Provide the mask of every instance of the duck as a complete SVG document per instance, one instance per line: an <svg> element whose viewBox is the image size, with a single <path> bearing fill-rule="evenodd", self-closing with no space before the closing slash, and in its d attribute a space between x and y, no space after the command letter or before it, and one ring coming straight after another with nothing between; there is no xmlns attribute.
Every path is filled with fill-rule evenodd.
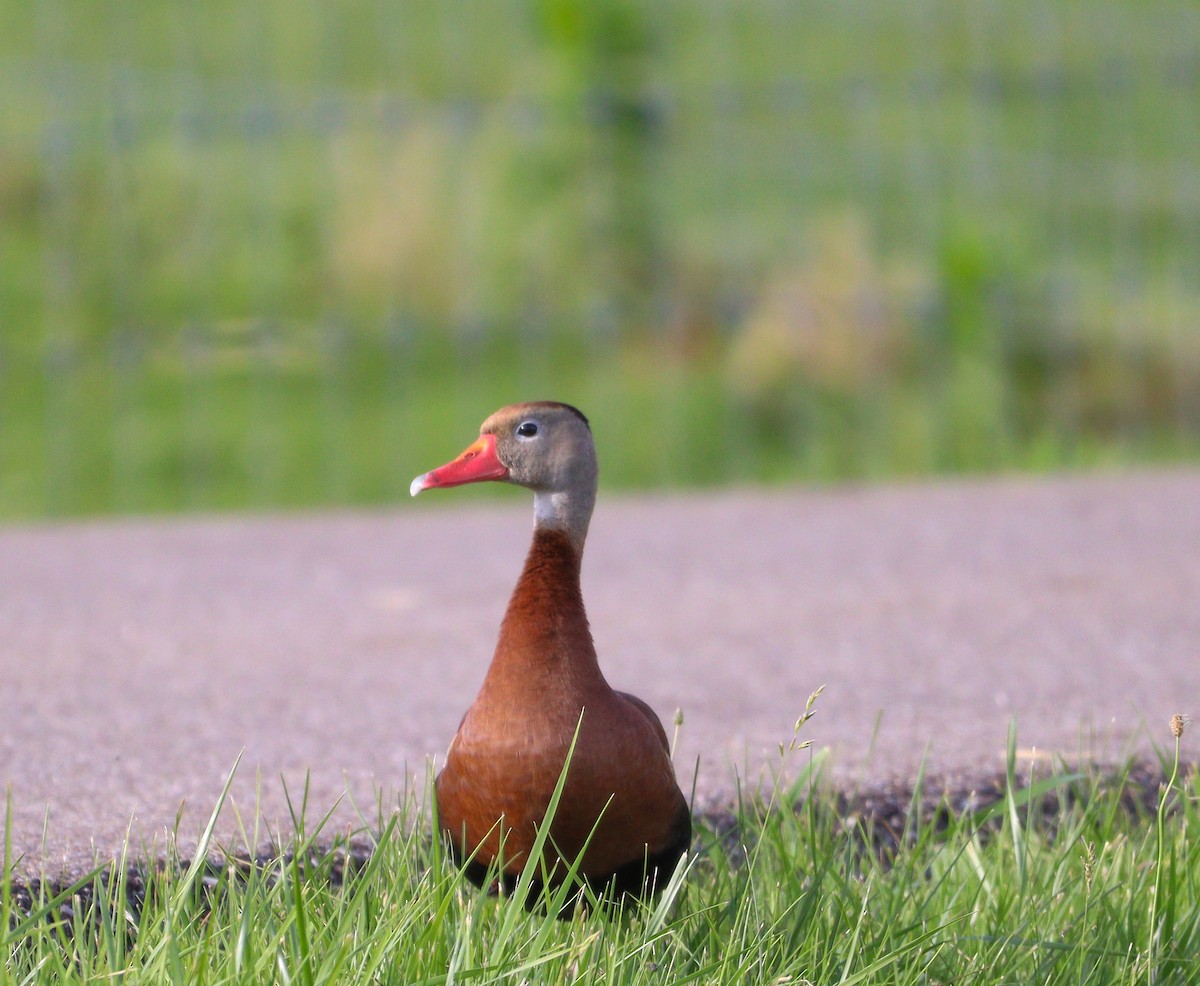
<svg viewBox="0 0 1200 986"><path fill-rule="evenodd" d="M459 724L434 785L437 824L454 860L471 883L498 893L511 892L529 858L570 752L569 763L533 887L559 887L577 862L575 878L603 902L645 900L661 890L692 843L692 814L675 775L668 739L660 718L643 699L612 688L601 671L583 602L580 579L583 550L597 495L598 465L590 422L578 408L554 400L504 406L484 420L478 438L453 461L414 478L409 493L492 480L525 487L534 493L533 539L502 621L495 650L479 691Z"/></svg>

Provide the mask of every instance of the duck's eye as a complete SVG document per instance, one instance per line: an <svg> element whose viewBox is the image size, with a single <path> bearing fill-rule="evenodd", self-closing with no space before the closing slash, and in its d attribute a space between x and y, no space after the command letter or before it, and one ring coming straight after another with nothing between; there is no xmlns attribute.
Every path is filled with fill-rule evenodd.
<svg viewBox="0 0 1200 986"><path fill-rule="evenodd" d="M516 429L516 433L519 437L526 438L531 438L537 435L538 431L538 425L535 421L529 420L521 423Z"/></svg>

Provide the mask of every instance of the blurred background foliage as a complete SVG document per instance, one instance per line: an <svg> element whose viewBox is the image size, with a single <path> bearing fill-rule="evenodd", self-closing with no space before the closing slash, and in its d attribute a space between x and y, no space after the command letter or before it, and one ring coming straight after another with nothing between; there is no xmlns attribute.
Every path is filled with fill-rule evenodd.
<svg viewBox="0 0 1200 986"><path fill-rule="evenodd" d="M604 483L621 488L844 479L1196 459L1200 444L1200 8L1191 0L411 0L209 0L199 5L145 0L0 0L0 517L23 518L100 513L390 502L415 474L457 453L486 413L508 401L552 396L584 407L601 440Z"/></svg>

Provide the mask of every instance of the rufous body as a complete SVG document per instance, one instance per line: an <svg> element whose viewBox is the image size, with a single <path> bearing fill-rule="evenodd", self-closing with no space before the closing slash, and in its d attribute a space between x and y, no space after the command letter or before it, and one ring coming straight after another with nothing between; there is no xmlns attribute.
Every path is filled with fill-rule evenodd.
<svg viewBox="0 0 1200 986"><path fill-rule="evenodd" d="M510 885L523 868L574 742L562 793L542 855L551 884L563 880L568 866L580 857L579 874L597 893L642 896L662 886L691 841L691 815L675 777L666 735L656 714L638 698L612 689L600 670L579 587L582 549L595 497L597 471L590 429L582 414L566 404L539 402L505 407L484 422L480 439L456 460L416 479L411 491L494 478L524 485L535 491L535 527L532 544L503 621L495 653L478 694L462 720L435 784L440 827L470 879L480 884L491 870L502 885Z"/></svg>

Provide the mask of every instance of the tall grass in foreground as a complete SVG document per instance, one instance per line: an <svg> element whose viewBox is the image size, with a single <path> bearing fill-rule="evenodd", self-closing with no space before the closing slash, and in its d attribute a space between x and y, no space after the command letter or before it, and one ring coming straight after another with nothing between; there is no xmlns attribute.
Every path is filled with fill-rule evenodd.
<svg viewBox="0 0 1200 986"><path fill-rule="evenodd" d="M1187 983L1200 981L1200 843L1196 842L1198 775L1179 776L1177 742L1174 760L1163 758L1170 783L1148 792L1129 771L1117 776L1058 772L1019 784L1012 757L1002 800L971 814L923 810L919 789L902 832L845 813L819 776L822 758L814 757L796 785L775 791L776 806L746 802L726 819L700 819L697 851L659 901L637 912L560 921L475 891L458 876L431 835L421 799L409 799L369 834L374 850L351 867L345 842L323 849L323 834L300 826L294 854L253 866L170 866L147 875L143 893L127 894L119 881L90 880L94 895L36 893L20 907L6 881L3 902L5 982L290 983L912 983ZM811 792L794 812L790 802Z"/></svg>

